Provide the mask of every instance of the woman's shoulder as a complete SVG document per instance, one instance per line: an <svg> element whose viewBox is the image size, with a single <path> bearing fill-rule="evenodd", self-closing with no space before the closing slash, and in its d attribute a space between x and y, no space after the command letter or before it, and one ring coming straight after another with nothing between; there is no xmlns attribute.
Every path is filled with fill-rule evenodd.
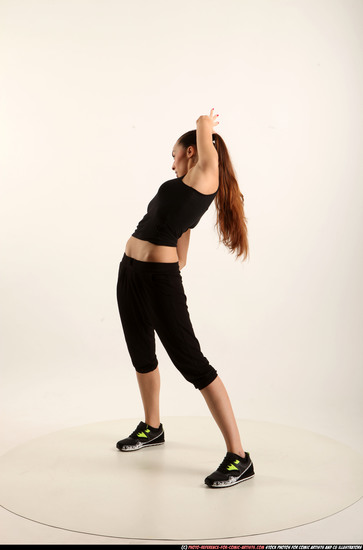
<svg viewBox="0 0 363 550"><path fill-rule="evenodd" d="M200 168L197 163L194 167L191 168L188 172L182 179L183 183L193 188L203 194L207 195L214 194L218 190L219 182L219 178L218 171L213 170L207 171Z"/></svg>

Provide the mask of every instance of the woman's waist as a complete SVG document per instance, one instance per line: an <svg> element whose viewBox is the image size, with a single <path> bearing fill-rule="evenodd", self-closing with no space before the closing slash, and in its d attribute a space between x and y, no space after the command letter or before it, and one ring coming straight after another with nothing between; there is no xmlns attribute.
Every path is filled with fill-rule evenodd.
<svg viewBox="0 0 363 550"><path fill-rule="evenodd" d="M126 243L125 252L126 256L142 262L175 263L179 261L176 247L172 246L158 245L145 240L142 240L135 237L131 236Z"/></svg>

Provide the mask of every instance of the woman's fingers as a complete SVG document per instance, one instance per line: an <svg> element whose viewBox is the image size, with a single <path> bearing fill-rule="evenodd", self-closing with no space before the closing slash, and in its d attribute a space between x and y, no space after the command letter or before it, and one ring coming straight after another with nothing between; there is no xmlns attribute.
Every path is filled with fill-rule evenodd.
<svg viewBox="0 0 363 550"><path fill-rule="evenodd" d="M197 123L200 121L205 120L207 120L211 122L213 126L214 126L220 123L219 122L215 120L219 115L220 114L214 115L213 116L213 112L214 108L211 110L209 115L202 115L198 118Z"/></svg>
<svg viewBox="0 0 363 550"><path fill-rule="evenodd" d="M214 119L219 116L219 114L215 115L213 114L214 108L212 108L210 112L210 118L212 118L214 123L217 124L219 124L219 122L214 122Z"/></svg>

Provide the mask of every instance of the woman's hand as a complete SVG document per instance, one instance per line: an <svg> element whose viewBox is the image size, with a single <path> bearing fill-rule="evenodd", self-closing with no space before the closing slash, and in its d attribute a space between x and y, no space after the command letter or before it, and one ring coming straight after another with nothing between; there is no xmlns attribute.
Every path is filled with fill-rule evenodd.
<svg viewBox="0 0 363 550"><path fill-rule="evenodd" d="M197 124L202 121L206 121L210 122L212 130L213 130L213 126L215 126L219 124L219 122L215 120L219 115L213 115L214 108L212 108L209 115L204 115L200 116L196 122L197 122Z"/></svg>

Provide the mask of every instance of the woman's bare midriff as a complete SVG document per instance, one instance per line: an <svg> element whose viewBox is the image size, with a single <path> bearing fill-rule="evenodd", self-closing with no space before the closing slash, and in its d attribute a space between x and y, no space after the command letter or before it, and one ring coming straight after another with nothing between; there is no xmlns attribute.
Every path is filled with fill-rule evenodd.
<svg viewBox="0 0 363 550"><path fill-rule="evenodd" d="M131 236L126 243L125 252L126 255L139 261L160 262L170 263L179 261L176 247L173 247L158 245Z"/></svg>

